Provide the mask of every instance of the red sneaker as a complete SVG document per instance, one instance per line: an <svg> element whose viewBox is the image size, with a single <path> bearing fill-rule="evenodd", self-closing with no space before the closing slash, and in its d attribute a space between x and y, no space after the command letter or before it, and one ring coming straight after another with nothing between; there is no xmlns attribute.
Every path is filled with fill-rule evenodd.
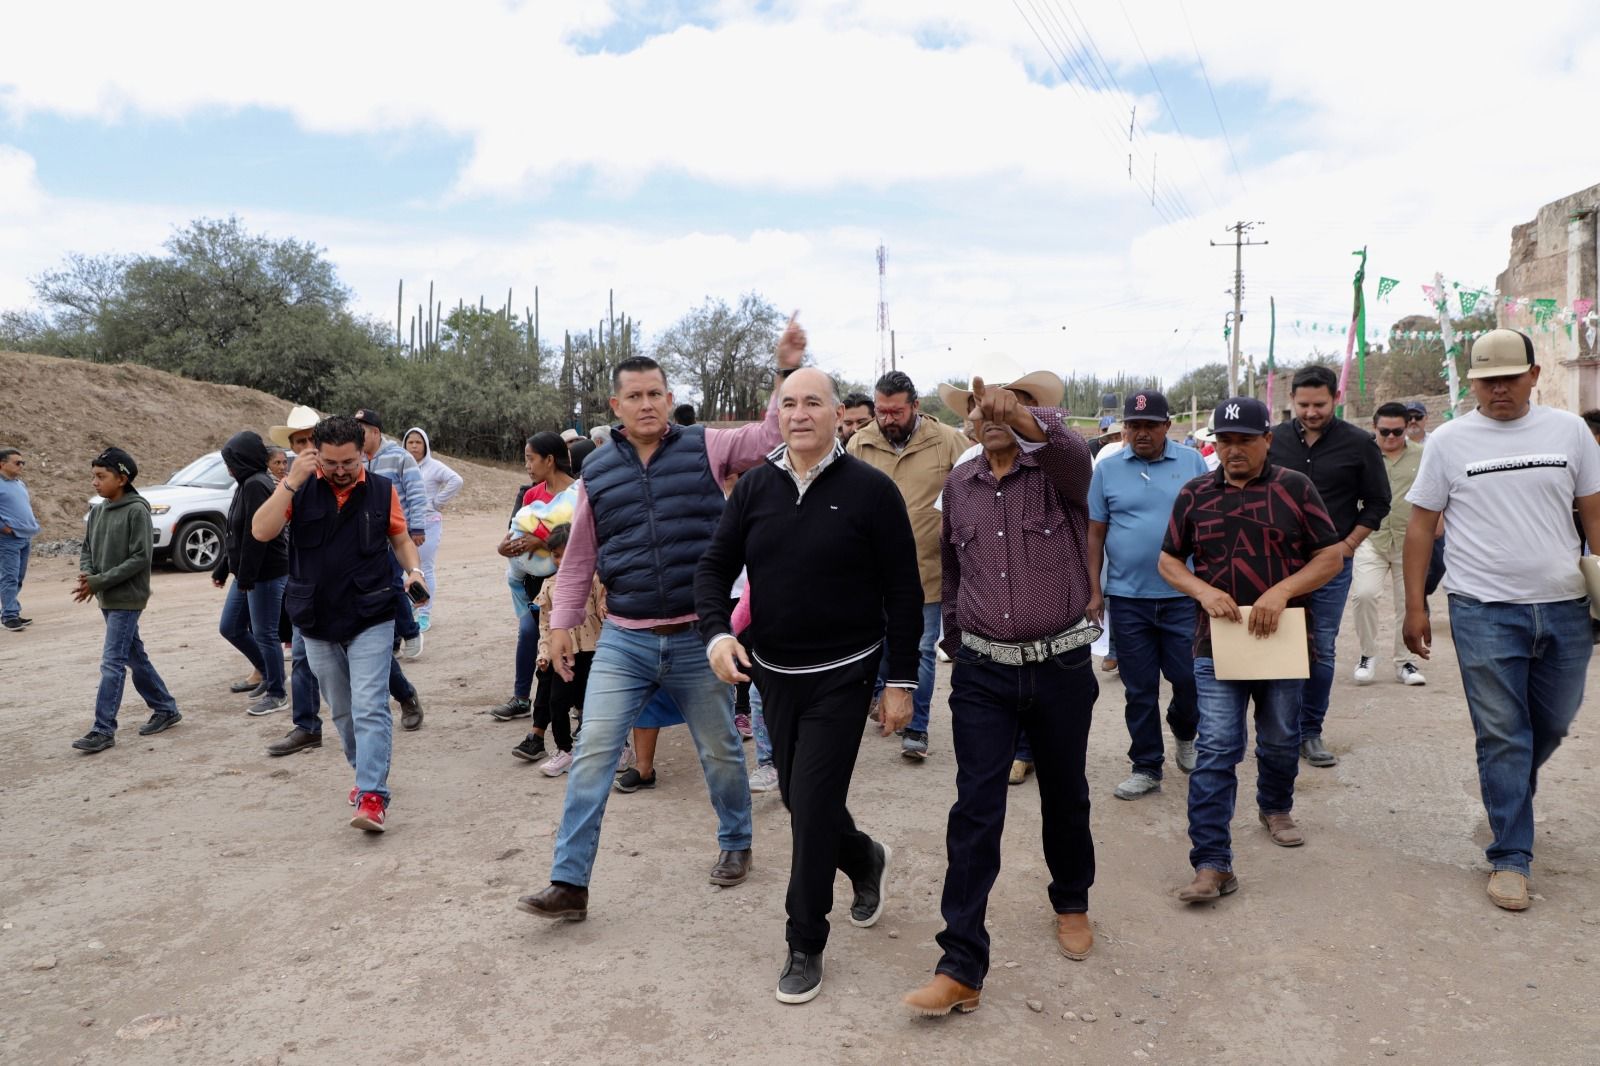
<svg viewBox="0 0 1600 1066"><path fill-rule="evenodd" d="M352 827L378 833L384 832L385 808L385 801L379 794L369 792L361 794L356 813L350 823Z"/></svg>

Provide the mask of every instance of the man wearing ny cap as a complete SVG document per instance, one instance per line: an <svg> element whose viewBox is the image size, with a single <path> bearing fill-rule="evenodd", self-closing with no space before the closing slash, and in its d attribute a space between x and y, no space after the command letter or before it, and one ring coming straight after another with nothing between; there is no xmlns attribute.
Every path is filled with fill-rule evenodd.
<svg viewBox="0 0 1600 1066"><path fill-rule="evenodd" d="M1467 376L1478 408L1434 430L1407 498L1412 506L1405 537L1406 645L1426 660L1433 638L1423 585L1437 521L1442 514L1450 531L1445 551L1451 632L1474 731L1481 793L1493 839L1485 853L1492 870L1486 889L1493 904L1511 911L1528 908L1534 828L1533 800L1540 767L1555 753L1581 705L1592 646L1586 585L1578 567L1581 544L1571 516L1575 502L1589 544L1600 543L1600 453L1582 417L1530 402L1540 375L1531 338L1516 330L1496 329L1472 343Z"/></svg>
<svg viewBox="0 0 1600 1066"><path fill-rule="evenodd" d="M984 378L975 375L966 407L985 451L957 466L945 481L941 522L943 646L953 661L950 702L957 794L947 824L947 869L940 908L946 925L936 939L944 951L932 980L903 1001L914 1015L935 1016L976 1009L989 965L988 896L999 872L1010 766L1023 729L1031 742L1042 809L1044 856L1052 877L1048 892L1060 952L1075 961L1086 957L1094 944L1087 903L1095 868L1085 756L1091 714L1098 691L1088 647L1100 631L1083 618L1089 595L1085 545L1090 465L1087 443L1066 425L1063 410L1026 406L1012 389L986 387ZM1060 397L1059 377L1027 389Z"/></svg>
<svg viewBox="0 0 1600 1066"><path fill-rule="evenodd" d="M1342 398L1335 373L1327 367L1315 364L1296 371L1291 382L1291 399L1297 415L1276 427L1271 437L1271 463L1309 476L1338 532L1344 560L1341 569L1312 596L1316 657L1302 691L1300 718L1300 753L1313 767L1328 768L1338 764L1337 756L1325 747L1323 732L1335 670L1336 642L1352 578L1354 552L1381 523L1390 508L1389 481L1378 446L1369 434L1338 417L1335 411Z"/></svg>
<svg viewBox="0 0 1600 1066"><path fill-rule="evenodd" d="M1140 390L1125 398L1123 448L1096 461L1089 494L1088 553L1089 600L1085 615L1097 625L1108 615L1125 692L1125 717L1130 738L1131 775L1114 789L1117 799L1132 800L1160 789L1165 754L1159 709L1160 679L1165 675L1173 690L1166 717L1176 742L1176 765L1186 773L1194 769L1197 713L1191 647L1195 623L1194 602L1165 581L1156 568L1173 505L1182 486L1208 471L1199 453L1169 440L1171 422L1167 398L1156 390Z"/></svg>
<svg viewBox="0 0 1600 1066"><path fill-rule="evenodd" d="M1310 594L1338 573L1343 561L1340 539L1313 483L1304 475L1271 463L1270 413L1263 402L1235 396L1217 407L1213 417L1220 468L1191 480L1177 494L1159 561L1159 573L1171 586L1197 600L1193 653L1198 712L1197 761L1190 776L1188 804L1193 880L1177 891L1178 900L1189 903L1216 899L1237 890L1230 831L1237 790L1236 767L1246 753L1248 704L1255 703L1258 812L1272 842L1285 848L1301 845L1305 838L1291 815L1298 764L1300 681L1295 679L1240 681L1217 678L1211 639L1212 620L1231 625L1243 621L1240 607L1250 606L1249 630L1260 638L1272 635L1285 608L1307 607L1308 657L1314 610Z"/></svg>

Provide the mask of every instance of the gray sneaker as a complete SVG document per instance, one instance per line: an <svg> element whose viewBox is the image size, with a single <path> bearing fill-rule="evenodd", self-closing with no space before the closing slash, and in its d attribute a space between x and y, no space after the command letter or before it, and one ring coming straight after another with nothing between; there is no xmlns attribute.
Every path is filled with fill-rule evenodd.
<svg viewBox="0 0 1600 1066"><path fill-rule="evenodd" d="M1180 770L1186 773L1193 772L1197 763L1196 743L1192 740L1176 740L1175 761Z"/></svg>
<svg viewBox="0 0 1600 1066"><path fill-rule="evenodd" d="M246 713L252 716L263 716L280 710L287 706L289 701L287 696L273 696L264 694L249 704Z"/></svg>
<svg viewBox="0 0 1600 1066"><path fill-rule="evenodd" d="M1124 800L1132 800L1160 790L1161 784L1159 779L1142 771L1135 771L1124 781L1115 788L1113 793L1116 798Z"/></svg>
<svg viewBox="0 0 1600 1066"><path fill-rule="evenodd" d="M758 766L749 776L749 788L752 793L766 793L778 789L777 773L774 764L764 764Z"/></svg>
<svg viewBox="0 0 1600 1066"><path fill-rule="evenodd" d="M407 661L414 661L419 658L423 651L424 641L423 635L420 631L415 637L404 639L401 644L400 657Z"/></svg>
<svg viewBox="0 0 1600 1066"><path fill-rule="evenodd" d="M902 755L909 759L926 759L929 751L928 735L926 731L908 729L904 730L902 746Z"/></svg>

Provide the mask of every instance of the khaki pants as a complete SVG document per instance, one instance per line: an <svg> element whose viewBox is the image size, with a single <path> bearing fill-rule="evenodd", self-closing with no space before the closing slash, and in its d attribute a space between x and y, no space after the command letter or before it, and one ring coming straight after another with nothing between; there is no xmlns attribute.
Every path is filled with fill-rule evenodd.
<svg viewBox="0 0 1600 1066"><path fill-rule="evenodd" d="M1403 574L1403 541L1399 542L1387 553L1380 552L1368 541L1364 541L1354 554L1350 598L1362 658L1376 658L1379 639L1379 619L1378 606L1386 580L1390 584L1394 618L1393 633L1394 661L1397 665L1413 661L1413 657L1405 646L1402 631L1405 609Z"/></svg>

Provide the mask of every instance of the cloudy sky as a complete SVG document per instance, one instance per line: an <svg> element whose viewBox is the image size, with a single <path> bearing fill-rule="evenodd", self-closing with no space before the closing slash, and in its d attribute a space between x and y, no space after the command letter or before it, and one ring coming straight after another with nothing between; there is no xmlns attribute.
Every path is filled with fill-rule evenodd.
<svg viewBox="0 0 1600 1066"><path fill-rule="evenodd" d="M1510 228L1549 201L1600 181L1591 105L1600 95L1600 8L1580 0L1543 0L1539 5L1052 0L527 3L285 0L266 6L171 0L142 4L57 1L0 7L6 55L0 66L0 307L26 305L32 276L70 252L150 252L190 218L236 214L254 229L324 245L362 309L392 321L398 279L412 297L431 280L444 300L541 296L545 334L593 325L613 288L619 305L655 332L709 295L732 300L749 288L802 315L821 363L856 380L870 380L878 355L876 245L888 245L888 299L902 364L920 382L966 373L979 353L996 349L1063 373L1132 370L1175 377L1221 356L1233 261L1226 224L1262 220L1245 255L1245 350L1266 355L1268 296L1277 297L1280 359L1337 343L1322 329L1348 319L1353 248L1370 248L1369 273L1403 280L1372 323L1426 310L1419 285L1433 275L1489 287L1506 262Z"/></svg>

